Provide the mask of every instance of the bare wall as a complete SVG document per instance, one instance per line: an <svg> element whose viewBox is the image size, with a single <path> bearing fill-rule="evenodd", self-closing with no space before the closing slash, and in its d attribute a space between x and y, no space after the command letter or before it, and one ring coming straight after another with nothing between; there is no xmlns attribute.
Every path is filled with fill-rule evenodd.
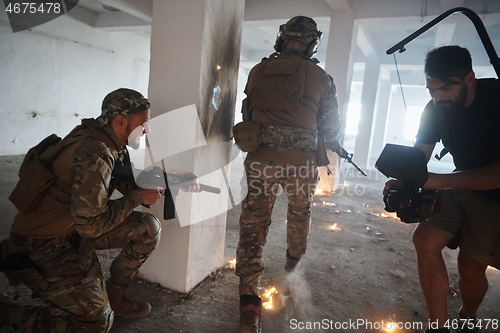
<svg viewBox="0 0 500 333"><path fill-rule="evenodd" d="M16 33L12 32L5 11L0 11L0 98L2 102L0 107L1 121L0 155L13 155L24 154L32 146L51 133L55 133L62 136L68 133L83 118L99 116L101 101L108 92L121 87L135 88L146 95L149 75L150 39L134 33L124 32L108 32L90 27L71 18L66 15L32 29Z"/></svg>

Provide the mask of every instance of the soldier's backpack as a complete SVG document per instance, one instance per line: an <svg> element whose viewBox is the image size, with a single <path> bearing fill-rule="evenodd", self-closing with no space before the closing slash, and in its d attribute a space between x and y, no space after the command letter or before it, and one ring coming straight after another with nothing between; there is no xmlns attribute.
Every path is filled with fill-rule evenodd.
<svg viewBox="0 0 500 333"><path fill-rule="evenodd" d="M28 214L32 212L36 207L47 191L52 185L57 177L50 171L46 167L65 146L60 143L62 139L55 134L51 134L35 146L28 151L19 169L19 181L9 197L9 199L21 213Z"/></svg>
<svg viewBox="0 0 500 333"><path fill-rule="evenodd" d="M28 151L20 167L19 174L19 181L9 197L9 199L21 213L26 214L33 212L44 196L48 194L60 202L69 203L69 185L64 181L52 173L47 167L57 156L64 148L78 141L87 136L95 137L110 146L114 143L106 134L98 130L94 119L83 119L82 124L78 126L63 139L55 134L50 135Z"/></svg>

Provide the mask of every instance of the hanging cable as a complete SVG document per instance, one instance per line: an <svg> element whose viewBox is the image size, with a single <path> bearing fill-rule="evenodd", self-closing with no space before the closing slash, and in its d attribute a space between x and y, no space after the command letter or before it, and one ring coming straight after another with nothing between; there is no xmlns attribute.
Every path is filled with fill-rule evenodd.
<svg viewBox="0 0 500 333"><path fill-rule="evenodd" d="M427 16L427 0L422 0L421 12L420 13L421 18L421 22L423 22L425 16Z"/></svg>
<svg viewBox="0 0 500 333"><path fill-rule="evenodd" d="M407 107L404 94L401 80L397 62L396 59L395 53L393 53L394 60L396 68L398 79L400 86L400 88L404 105L405 109L405 112L408 113Z"/></svg>
<svg viewBox="0 0 500 333"><path fill-rule="evenodd" d="M485 18L485 16L488 12L489 14L489 0L483 0L483 11L482 9L483 17L483 22Z"/></svg>

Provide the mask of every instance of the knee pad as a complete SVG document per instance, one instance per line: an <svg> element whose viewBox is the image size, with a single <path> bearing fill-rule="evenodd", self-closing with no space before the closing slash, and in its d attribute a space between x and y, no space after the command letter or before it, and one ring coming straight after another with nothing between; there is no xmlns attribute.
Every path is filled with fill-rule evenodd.
<svg viewBox="0 0 500 333"><path fill-rule="evenodd" d="M153 215L148 213L144 213L141 217L141 219L142 223L146 226L151 236L159 236L159 234L162 228L160 221Z"/></svg>

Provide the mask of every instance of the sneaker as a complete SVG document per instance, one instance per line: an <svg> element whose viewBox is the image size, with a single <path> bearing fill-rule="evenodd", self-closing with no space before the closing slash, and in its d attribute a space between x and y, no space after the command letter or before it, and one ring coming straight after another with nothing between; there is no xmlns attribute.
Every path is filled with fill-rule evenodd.
<svg viewBox="0 0 500 333"><path fill-rule="evenodd" d="M477 333L479 332L479 328L477 325L477 320L476 316L472 317L469 317L464 315L460 313L458 313L456 318L458 326L459 326L455 332L458 333Z"/></svg>
<svg viewBox="0 0 500 333"><path fill-rule="evenodd" d="M460 327L454 332L459 333L478 333L479 331L479 327L475 326L475 320L473 325L472 323L469 328L466 323L462 326L464 327Z"/></svg>

